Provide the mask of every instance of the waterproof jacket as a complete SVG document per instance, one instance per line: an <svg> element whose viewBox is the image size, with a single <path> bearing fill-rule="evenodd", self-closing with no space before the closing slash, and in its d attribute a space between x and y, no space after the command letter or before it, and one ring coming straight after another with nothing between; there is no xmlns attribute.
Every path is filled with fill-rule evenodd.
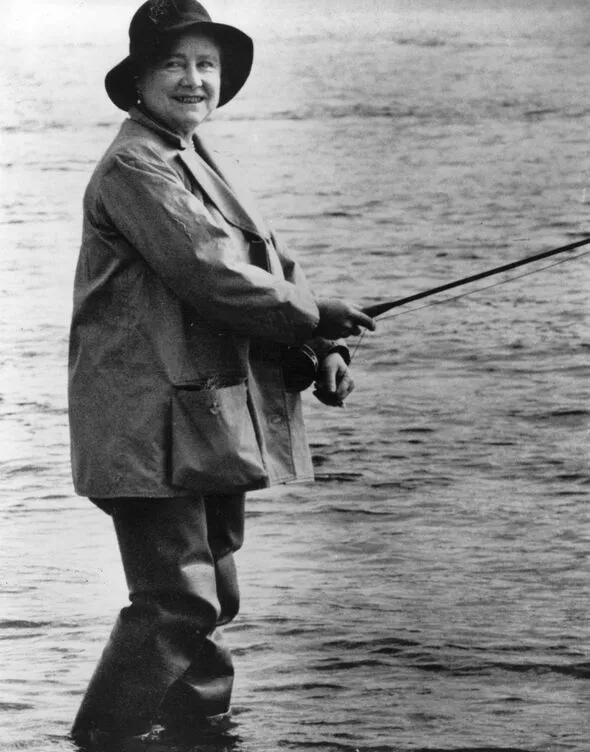
<svg viewBox="0 0 590 752"><path fill-rule="evenodd" d="M94 498L185 496L192 493L217 494L248 490L313 477L299 394L286 391L281 366L282 348L309 342L319 321L318 307L298 265L280 248L228 166L196 139L191 145L135 108L93 173L84 197L83 237L75 279L69 367L69 405L73 478L77 493ZM313 343L320 358L340 344L317 339Z"/></svg>

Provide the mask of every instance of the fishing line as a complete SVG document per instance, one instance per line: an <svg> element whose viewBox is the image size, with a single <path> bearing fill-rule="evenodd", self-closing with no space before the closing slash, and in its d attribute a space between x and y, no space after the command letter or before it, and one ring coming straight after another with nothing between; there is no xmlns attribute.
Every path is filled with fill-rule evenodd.
<svg viewBox="0 0 590 752"><path fill-rule="evenodd" d="M383 320L392 318L434 306L439 305L463 298L479 292L484 291L545 270L570 261L576 260L590 253L590 251L584 251L576 256L564 258L533 270L516 275L506 279L453 296L421 305L402 311L390 314L386 314L379 317Z"/></svg>
<svg viewBox="0 0 590 752"><path fill-rule="evenodd" d="M394 308L470 283L475 282L488 277L497 275L534 262L590 244L590 236L580 241L522 258L506 264L479 272L409 296L392 301L377 303L362 309L363 312L373 318L381 315Z"/></svg>
<svg viewBox="0 0 590 752"><path fill-rule="evenodd" d="M432 301L419 306L393 313L386 314L379 316L383 320L390 319L412 313L435 306L447 303L508 283L562 264L571 261L577 260L590 253L590 251L587 250L573 257L566 257L540 267L485 286L476 288L472 290L439 300ZM363 330L356 344L351 356L351 363L354 358L367 330Z"/></svg>

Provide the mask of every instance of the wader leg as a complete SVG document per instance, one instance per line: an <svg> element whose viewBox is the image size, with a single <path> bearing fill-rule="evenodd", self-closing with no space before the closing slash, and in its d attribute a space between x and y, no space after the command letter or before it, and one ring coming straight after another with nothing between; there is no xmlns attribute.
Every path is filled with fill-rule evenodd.
<svg viewBox="0 0 590 752"><path fill-rule="evenodd" d="M168 690L180 679L182 684L193 666L199 689L194 698L205 701L200 710L206 716L212 708L229 706L233 671L228 653L209 637L221 620L228 621L237 612L238 596L235 566L222 563L243 540L243 497L229 497L227 525L222 511L208 509L212 503L198 497L187 499L124 499L110 505L132 604L122 610L81 704L72 732L75 739L94 729L124 735L146 732L157 717L159 708ZM223 507L223 497L216 501Z"/></svg>
<svg viewBox="0 0 590 752"><path fill-rule="evenodd" d="M229 710L234 673L230 651L224 646L220 630L214 630L206 638L198 657L169 689L162 705L159 721L166 727L189 727L202 721L208 716L221 715ZM217 594L220 606L220 613L216 626L227 624L237 615L239 608L239 589L233 553L242 546L244 534L244 495L220 497L209 497L205 499L208 528L208 541L214 560Z"/></svg>

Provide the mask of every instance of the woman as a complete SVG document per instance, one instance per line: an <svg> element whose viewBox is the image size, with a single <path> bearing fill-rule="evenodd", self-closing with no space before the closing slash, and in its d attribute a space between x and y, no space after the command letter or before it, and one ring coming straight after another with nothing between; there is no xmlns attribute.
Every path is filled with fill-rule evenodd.
<svg viewBox="0 0 590 752"><path fill-rule="evenodd" d="M329 404L343 401L352 390L346 346L332 339L375 328L371 319L346 302L314 298L297 264L282 249L226 166L194 133L214 110L230 101L249 76L253 52L251 38L231 26L214 23L196 0L151 0L140 7L130 23L130 55L106 75L107 95L130 115L96 169L85 194L83 239L76 275L70 354L70 415L75 489L113 517L132 604L122 610L74 722L73 736L81 741L103 732L116 735L144 734L154 725L197 728L229 710L233 673L231 658L215 630L236 616L239 596L233 554L242 545L245 491L313 477L298 393L286 387L283 352L306 343L318 360L320 397Z"/></svg>

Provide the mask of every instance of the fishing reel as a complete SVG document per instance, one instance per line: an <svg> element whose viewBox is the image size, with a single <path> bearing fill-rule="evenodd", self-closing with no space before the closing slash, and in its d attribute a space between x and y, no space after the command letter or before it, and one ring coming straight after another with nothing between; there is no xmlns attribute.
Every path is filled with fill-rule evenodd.
<svg viewBox="0 0 590 752"><path fill-rule="evenodd" d="M319 372L319 361L313 349L307 345L293 346L284 348L282 355L282 361L283 377L287 391L292 392L300 392L305 390L311 386L316 380Z"/></svg>
<svg viewBox="0 0 590 752"><path fill-rule="evenodd" d="M313 349L307 345L286 347L282 352L282 361L283 376L286 389L290 392L302 392L316 382L319 374L319 361ZM318 385L314 391L314 396L323 403L330 406L343 406L342 401L333 393Z"/></svg>

